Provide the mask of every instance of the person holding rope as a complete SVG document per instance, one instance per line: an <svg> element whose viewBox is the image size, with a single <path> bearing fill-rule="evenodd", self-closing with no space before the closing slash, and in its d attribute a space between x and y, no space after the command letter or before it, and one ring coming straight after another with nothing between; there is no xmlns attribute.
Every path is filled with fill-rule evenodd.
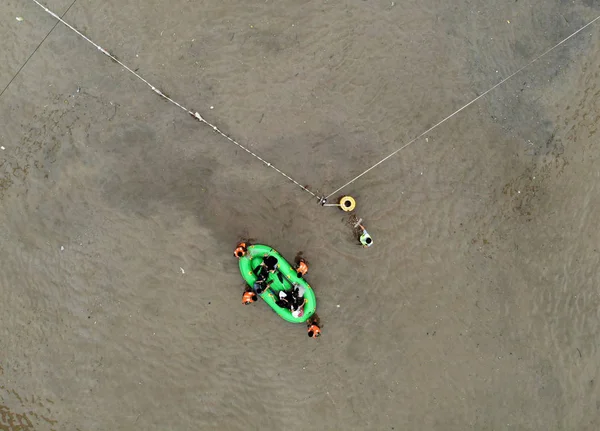
<svg viewBox="0 0 600 431"><path fill-rule="evenodd" d="M373 243L373 241L370 235L367 231L362 224L359 224L360 230L361 228L361 233L359 239L360 242L363 247L371 247Z"/></svg>
<svg viewBox="0 0 600 431"><path fill-rule="evenodd" d="M365 248L373 246L373 240L372 238L366 229L362 224L362 218L358 219L354 214L350 218L349 222L354 223L353 227L360 243Z"/></svg>

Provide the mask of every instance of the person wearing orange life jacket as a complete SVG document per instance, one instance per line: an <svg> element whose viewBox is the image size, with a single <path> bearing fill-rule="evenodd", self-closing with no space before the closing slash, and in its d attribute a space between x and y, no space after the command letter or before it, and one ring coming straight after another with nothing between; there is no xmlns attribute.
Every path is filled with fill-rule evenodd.
<svg viewBox="0 0 600 431"><path fill-rule="evenodd" d="M257 301L258 298L256 293L248 290L243 293L242 302L242 304L247 305L256 301Z"/></svg>
<svg viewBox="0 0 600 431"><path fill-rule="evenodd" d="M296 272L299 278L300 277L304 277L308 271L308 266L306 262L303 258L299 258L298 261L296 268Z"/></svg>
<svg viewBox="0 0 600 431"><path fill-rule="evenodd" d="M312 338L317 338L321 335L321 331L319 327L318 326L313 324L308 327L308 336Z"/></svg>
<svg viewBox="0 0 600 431"><path fill-rule="evenodd" d="M247 244L244 242L240 242L237 246L234 252L234 256L238 258L238 259L244 256L247 252Z"/></svg>
<svg viewBox="0 0 600 431"><path fill-rule="evenodd" d="M317 314L315 312L307 321L307 335L312 338L317 338L321 335L320 324L320 320Z"/></svg>

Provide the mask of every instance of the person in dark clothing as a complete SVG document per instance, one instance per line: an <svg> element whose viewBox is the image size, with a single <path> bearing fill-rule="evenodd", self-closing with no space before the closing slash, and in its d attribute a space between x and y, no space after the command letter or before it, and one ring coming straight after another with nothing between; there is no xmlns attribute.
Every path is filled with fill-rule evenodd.
<svg viewBox="0 0 600 431"><path fill-rule="evenodd" d="M294 283L291 289L284 291L279 291L279 298L276 302L277 305L282 308L288 309L293 312L294 317L298 317L301 315L303 307L306 302L304 296L305 288L298 284Z"/></svg>
<svg viewBox="0 0 600 431"><path fill-rule="evenodd" d="M305 288L300 284L294 283L293 285L291 294L292 298L292 305L290 308L294 317L301 317L303 314L303 310L306 300L304 297L305 292Z"/></svg>
<svg viewBox="0 0 600 431"><path fill-rule="evenodd" d="M252 287L252 290L259 295L261 294L269 287L268 282L268 271L263 267L259 264L253 271L257 278Z"/></svg>
<svg viewBox="0 0 600 431"><path fill-rule="evenodd" d="M274 256L266 255L262 262L253 270L257 278L257 283L265 283L269 276L269 274L275 272L278 264L277 260Z"/></svg>
<svg viewBox="0 0 600 431"><path fill-rule="evenodd" d="M252 289L255 293L259 295L263 293L267 290L269 289L270 285L267 281L267 279L266 278L258 277L253 286Z"/></svg>
<svg viewBox="0 0 600 431"><path fill-rule="evenodd" d="M279 307L287 309L291 309L293 302L293 298L290 292L288 291L280 291L279 294L279 298L276 302L276 303Z"/></svg>
<svg viewBox="0 0 600 431"><path fill-rule="evenodd" d="M266 281L268 277L269 273L266 267L260 265L254 269L254 272L257 277L257 279L261 282Z"/></svg>
<svg viewBox="0 0 600 431"><path fill-rule="evenodd" d="M261 264L261 268L262 267L266 268L267 271L271 273L275 271L276 270L278 265L278 261L276 257L271 255L265 255Z"/></svg>

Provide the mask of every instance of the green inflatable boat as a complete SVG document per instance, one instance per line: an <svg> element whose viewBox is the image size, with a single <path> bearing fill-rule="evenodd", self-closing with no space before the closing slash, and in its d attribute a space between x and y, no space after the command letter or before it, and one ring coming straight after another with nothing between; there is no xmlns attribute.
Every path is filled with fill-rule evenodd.
<svg viewBox="0 0 600 431"><path fill-rule="evenodd" d="M289 322L294 323L301 323L305 322L315 313L316 307L316 298L313 290L307 282L297 274L295 270L277 251L270 247L265 245L255 244L247 247L247 251L245 255L239 258L239 266L242 276L248 285L252 288L257 279L255 271L257 267L261 264L264 258L269 255L274 256L278 261L278 266L274 273L268 274L267 283L270 284L270 288L264 291L260 296L280 317ZM306 301L304 306L303 315L299 317L294 317L289 309L279 307L276 303L280 291L287 291L292 289L294 283L303 286L305 289L304 297Z"/></svg>

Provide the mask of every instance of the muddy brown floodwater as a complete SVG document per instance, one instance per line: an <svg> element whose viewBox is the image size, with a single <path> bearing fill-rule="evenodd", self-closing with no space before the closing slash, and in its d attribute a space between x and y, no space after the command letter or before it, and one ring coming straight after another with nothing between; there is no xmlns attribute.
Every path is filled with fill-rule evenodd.
<svg viewBox="0 0 600 431"><path fill-rule="evenodd" d="M29 0L4 0L0 5L0 89L9 84L0 100L0 431L63 430L437 430L600 430L599 364L600 162L600 28L597 22L342 191L357 198L357 212L376 242L370 250L358 247L342 211L320 207L310 195L166 101ZM318 194L331 192L599 15L600 3L594 0L557 1L545 0L272 1L46 0L47 6L65 19L161 89ZM242 281L232 252L238 238L246 236L273 246L290 259L301 249L311 265L308 279L316 292L324 336L309 340L304 326L287 324L261 303L241 306Z"/></svg>

